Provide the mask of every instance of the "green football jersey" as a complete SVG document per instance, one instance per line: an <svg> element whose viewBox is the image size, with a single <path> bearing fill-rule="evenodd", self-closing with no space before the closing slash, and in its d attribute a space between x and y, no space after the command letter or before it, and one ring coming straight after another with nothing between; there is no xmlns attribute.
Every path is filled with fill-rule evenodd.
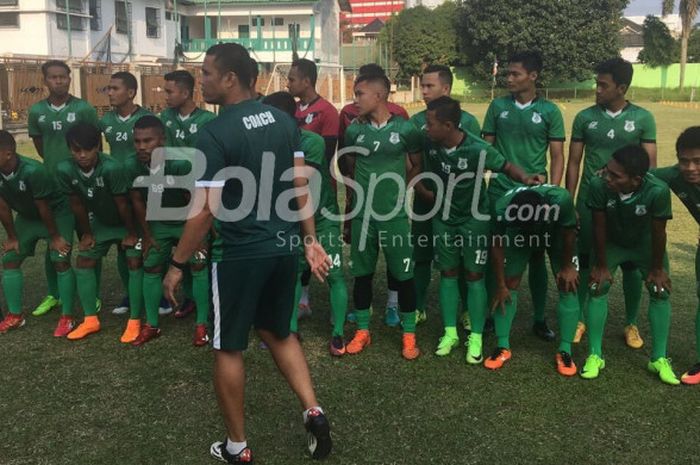
<svg viewBox="0 0 700 465"><path fill-rule="evenodd" d="M593 211L604 211L606 215L607 240L621 247L628 248L642 248L650 251L652 219L663 219L668 220L672 218L670 191L668 185L648 172L642 181L639 190L629 195L621 195L609 189L604 179L600 177L595 177L591 180L589 194L586 205Z"/></svg>
<svg viewBox="0 0 700 465"><path fill-rule="evenodd" d="M185 161L179 160L166 160L164 173L165 179L165 184L150 184L150 190L162 193L161 204L162 208L174 208L187 206L190 199L190 195L188 191L183 189L168 188L174 184L173 176L182 176L188 174L191 169L191 164ZM138 178L142 178L148 176L153 172L159 172L159 167L152 167L139 161L136 154L130 154L124 162L124 171L127 183L130 188L134 189L133 184ZM148 205L148 198L149 188L144 187L142 188L134 188L140 192L145 204ZM159 221L164 224L175 225L182 224L186 218L178 220Z"/></svg>
<svg viewBox="0 0 700 465"><path fill-rule="evenodd" d="M520 167L528 174L547 174L547 160L546 156L550 141L565 141L565 131L562 115L556 104L542 98L537 97L526 107L522 108L512 96L496 98L491 103L486 114L482 130L484 136L495 136L494 146L510 162ZM517 186L515 182L504 176L499 176L492 181L489 188L495 188L499 191L505 191Z"/></svg>
<svg viewBox="0 0 700 465"><path fill-rule="evenodd" d="M393 115L383 126L379 128L368 122L354 121L346 130L344 138L347 147L351 145L365 148L369 151L368 155L357 155L355 163L355 180L363 190L365 195L365 202L362 209L367 208L366 198L369 194L370 179L389 174L397 175L405 184L406 178L406 158L408 154L422 152L422 135L412 122ZM396 181L392 179L384 179L371 187L375 190L371 207L375 213L382 215L390 214L398 204L403 206L404 197L399 195L402 190L405 196L405 189L400 189ZM400 208L396 218L407 216L404 208ZM357 196L353 196L353 203L357 203Z"/></svg>
<svg viewBox="0 0 700 465"><path fill-rule="evenodd" d="M70 211L65 197L60 194L54 181L43 164L36 160L18 154L18 164L16 170L9 175L0 174L0 195L14 211L26 218L34 220L41 220L40 215L34 200L47 199L54 214L68 214Z"/></svg>
<svg viewBox="0 0 700 465"><path fill-rule="evenodd" d="M97 219L101 223L107 226L121 226L123 223L113 196L126 194L128 190L128 185L124 171L123 164L108 155L100 153L97 165L90 173L83 172L73 160L66 160L60 163L57 168L57 176L60 188L65 195L76 194L83 202L91 218Z"/></svg>
<svg viewBox="0 0 700 465"><path fill-rule="evenodd" d="M478 212L484 215L488 214L488 198L486 194L486 184L483 177L484 170L501 171L507 162L503 156L488 143L472 133L464 133L465 137L459 146L448 149L432 142L426 147L426 169L438 175L442 181L442 198L436 216L446 223L455 225L463 223L473 216L472 208L478 207ZM447 189L452 189L451 194L447 195ZM483 176L478 180L477 175ZM475 194L479 197L474 200Z"/></svg>
<svg viewBox="0 0 700 465"><path fill-rule="evenodd" d="M509 224L520 215L537 214L529 211L516 212L508 208L514 196L525 190L529 190L542 194L546 204L550 207L548 211L543 209L538 214L544 215L544 223L542 229L536 232L539 236L549 235L549 242L553 243L557 241L562 228L575 228L577 224L576 214L572 197L566 189L552 184L543 184L534 186L522 186L511 189L498 199L491 207L492 230L494 234L509 237L507 244L517 247L517 241L512 240L523 232ZM527 239L524 246L528 245Z"/></svg>
<svg viewBox="0 0 700 465"><path fill-rule="evenodd" d="M466 111L462 110L459 128L466 132L469 132L480 137L481 131L480 125L476 117ZM410 119L419 130L426 133L427 123L427 109L413 115Z"/></svg>
<svg viewBox="0 0 700 465"><path fill-rule="evenodd" d="M171 147L195 147L200 129L207 123L216 118L215 114L209 111L197 108L184 119L177 110L169 108L161 112L159 117L164 123L166 130L166 146Z"/></svg>
<svg viewBox="0 0 700 465"><path fill-rule="evenodd" d="M678 166L677 165L667 167L654 169L649 171L655 176L668 184L670 188L682 202L699 225L700 223L700 185L691 184L684 180Z"/></svg>
<svg viewBox="0 0 700 465"><path fill-rule="evenodd" d="M109 154L120 162L124 162L128 156L134 152L133 129L136 122L142 117L147 115L151 115L151 112L141 106L137 106L133 113L124 118L115 111L106 112L100 121L100 127L109 145L110 150Z"/></svg>
<svg viewBox="0 0 700 465"><path fill-rule="evenodd" d="M65 135L70 128L80 122L91 123L98 127L98 120L96 110L87 102L71 95L67 102L60 107L54 107L45 99L34 104L30 109L28 117L28 136L33 137L42 137L44 162L52 173L60 161L72 158L72 154L66 142Z"/></svg>
<svg viewBox="0 0 700 465"><path fill-rule="evenodd" d="M306 164L311 166L317 170L321 177L320 188L320 194L318 198L315 216L315 222L317 229L330 222L324 213L324 210L331 214L337 216L339 213L336 191L333 186L329 165L325 157L325 140L319 135L307 130L301 130L301 150L304 154L304 159Z"/></svg>
<svg viewBox="0 0 700 465"><path fill-rule="evenodd" d="M197 183L198 187L223 188L222 197L223 207L235 211L236 217L221 218L215 223L222 248L221 254L217 254L223 261L262 257L269 257L297 254L297 248L292 246L294 238L298 239L299 223L277 208L277 202L284 193L289 194L293 189L292 178L282 178L282 174L294 167L294 157L303 156L300 150L300 133L293 118L280 110L251 99L222 108L218 117L200 130L196 148L205 154L207 162L206 171ZM235 168L242 173L237 178L227 182L216 174L226 168ZM289 205L284 205L290 212L297 208L293 198Z"/></svg>
<svg viewBox="0 0 700 465"><path fill-rule="evenodd" d="M653 143L656 139L656 127L653 115L648 111L629 102L618 116L612 116L601 105L595 105L583 110L577 114L574 120L572 132L572 141L583 142L585 146L582 176L579 189L578 197L585 200L590 181L608 162L615 151L622 147L629 145L639 145L643 143Z"/></svg>

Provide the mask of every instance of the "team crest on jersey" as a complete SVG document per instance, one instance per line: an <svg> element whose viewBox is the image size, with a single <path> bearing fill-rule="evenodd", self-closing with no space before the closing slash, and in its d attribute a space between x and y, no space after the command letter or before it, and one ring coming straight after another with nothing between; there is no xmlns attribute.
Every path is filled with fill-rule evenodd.
<svg viewBox="0 0 700 465"><path fill-rule="evenodd" d="M305 124L309 124L313 121L313 117L314 117L313 113L309 113L306 117L305 120Z"/></svg>
<svg viewBox="0 0 700 465"><path fill-rule="evenodd" d="M588 128L592 130L597 128L598 122L599 121L593 121L589 123Z"/></svg>
<svg viewBox="0 0 700 465"><path fill-rule="evenodd" d="M468 160L465 158L459 158L458 163L458 168L461 170L466 170L468 166Z"/></svg>
<svg viewBox="0 0 700 465"><path fill-rule="evenodd" d="M78 184L78 180L77 179L73 179L71 183L72 185L76 185Z"/></svg>
<svg viewBox="0 0 700 465"><path fill-rule="evenodd" d="M103 177L100 176L96 178L96 185L99 187L104 187L104 182Z"/></svg>
<svg viewBox="0 0 700 465"><path fill-rule="evenodd" d="M636 215L638 216L642 216L646 214L647 212L647 210L645 205L636 205L635 212Z"/></svg>
<svg viewBox="0 0 700 465"><path fill-rule="evenodd" d="M624 130L628 132L633 132L635 129L635 122L632 120L626 120L625 123Z"/></svg>
<svg viewBox="0 0 700 465"><path fill-rule="evenodd" d="M46 115L41 115L38 120L38 122L43 123L41 122L45 122L46 118Z"/></svg>
<svg viewBox="0 0 700 465"><path fill-rule="evenodd" d="M392 132L390 136L389 141L393 144L398 144L400 141L400 137L398 132Z"/></svg>
<svg viewBox="0 0 700 465"><path fill-rule="evenodd" d="M19 190L23 192L26 191L26 183L25 185L24 181L20 180L19 183Z"/></svg>
<svg viewBox="0 0 700 465"><path fill-rule="evenodd" d="M538 124L542 122L542 119L540 114L536 112L533 112L532 118L532 122L536 124Z"/></svg>
<svg viewBox="0 0 700 465"><path fill-rule="evenodd" d="M190 133L193 134L197 133L198 129L197 124L195 123L191 124L191 125L189 129Z"/></svg>
<svg viewBox="0 0 700 465"><path fill-rule="evenodd" d="M357 137L356 142L359 143L364 142L365 136L364 134L361 134Z"/></svg>
<svg viewBox="0 0 700 465"><path fill-rule="evenodd" d="M503 119L507 119L509 112L510 111L505 110L500 113L500 118Z"/></svg>
<svg viewBox="0 0 700 465"><path fill-rule="evenodd" d="M435 156L437 155L437 151L434 149L430 149L429 151L429 155L431 156Z"/></svg>
<svg viewBox="0 0 700 465"><path fill-rule="evenodd" d="M171 127L173 123L172 121L167 121L166 125L167 127Z"/></svg>
<svg viewBox="0 0 700 465"><path fill-rule="evenodd" d="M76 116L74 112L71 112L70 114L69 112L66 118L67 122L75 122L76 118Z"/></svg>
<svg viewBox="0 0 700 465"><path fill-rule="evenodd" d="M615 207L616 203L614 199L609 199L607 203L607 208L611 208Z"/></svg>

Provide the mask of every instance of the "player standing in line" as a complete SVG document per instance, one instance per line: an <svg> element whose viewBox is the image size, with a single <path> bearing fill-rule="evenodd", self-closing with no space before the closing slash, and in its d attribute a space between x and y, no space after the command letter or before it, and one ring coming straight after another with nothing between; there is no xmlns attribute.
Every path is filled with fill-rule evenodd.
<svg viewBox="0 0 700 465"><path fill-rule="evenodd" d="M380 249L384 252L388 270L397 281L400 317L403 328L403 358L410 360L417 358L420 352L416 344L415 284L413 277L413 254L409 220L405 207L406 186L421 170L421 160L422 134L413 124L399 117L392 116L386 106L391 84L385 75L361 75L355 83L355 97L362 117L349 126L344 136L346 145L360 148L367 154L357 153L348 155L349 174L364 194L359 202L357 192L353 196L353 208L358 214L352 219L351 270L355 278L353 294L358 328L353 339L346 347L348 353L357 354L371 343L369 328L372 293L372 282Z"/></svg>
<svg viewBox="0 0 700 465"><path fill-rule="evenodd" d="M596 379L606 364L602 351L602 342L608 310L608 292L613 281L612 277L618 266L629 261L645 275L650 298L648 313L651 328L652 342L651 358L648 364L649 371L658 374L662 382L673 385L680 384L666 355L671 315L670 293L672 284L668 274L668 257L666 251L666 222L672 218L670 191L668 185L648 172L649 158L644 149L638 145L630 145L614 151L602 176L591 179L587 205L592 210L593 224L593 253L587 321L590 354L580 374L585 379Z"/></svg>
<svg viewBox="0 0 700 465"><path fill-rule="evenodd" d="M581 312L574 342L579 342L585 331L584 314L588 292L588 277L590 273L590 254L592 247L592 221L591 212L586 206L591 179L607 164L613 152L627 145L640 145L648 153L651 167L656 167L656 127L653 115L648 111L626 100L626 94L632 81L633 73L632 64L618 57L604 61L596 67L596 104L578 113L574 120L566 176L566 186L573 197L578 185L577 209L580 231L578 237L581 284L579 288L579 301ZM626 313L625 339L628 346L637 349L642 347L643 343L636 323L642 294L642 274L629 263L622 263L622 271ZM579 187L580 164L582 160L584 165Z"/></svg>
<svg viewBox="0 0 700 465"><path fill-rule="evenodd" d="M97 263L106 255L113 244L126 249L127 264L129 272L128 289L130 304L130 321L140 318L141 309L143 272L141 266L141 249L127 195L128 187L123 164L100 151L102 134L96 126L88 123L80 123L71 128L66 135L66 140L73 154L73 159L60 162L56 170L59 185L62 193L68 197L75 218L79 241L75 272L78 293L84 314L84 321L66 337L72 340L81 339L100 330L100 324L97 314L96 302L99 285L96 270ZM120 341L126 342L131 333L128 323Z"/></svg>
<svg viewBox="0 0 700 465"><path fill-rule="evenodd" d="M73 158L71 152L66 144L65 134L73 126L81 122L85 122L97 125L98 121L96 110L87 102L70 94L71 70L65 62L57 60L51 60L44 63L41 68L44 81L49 93L47 98L36 103L30 108L28 118L28 134L32 139L37 152L44 162L50 175L54 175L56 166L60 161ZM48 250L44 262L47 280L48 294L31 314L35 316L43 315L61 303L57 275Z"/></svg>
<svg viewBox="0 0 700 465"><path fill-rule="evenodd" d="M5 228L7 239L4 245L2 287L7 303L8 313L0 324L0 334L23 326L25 322L22 313L23 276L21 266L26 257L33 256L37 241L42 239L47 241L51 259L57 273L59 290L61 294L62 315L54 332L54 337L64 337L74 328L73 305L75 286L75 277L70 261L70 255L73 237L74 219L66 200L59 192L58 188L42 163L16 153L16 141L9 132L0 130L0 220ZM16 212L14 219L12 211Z"/></svg>
<svg viewBox="0 0 700 465"><path fill-rule="evenodd" d="M565 133L561 112L555 104L537 95L537 81L543 68L541 54L533 51L518 52L509 58L507 83L511 96L498 98L492 101L487 111L482 130L485 140L494 144L495 148L506 157L508 161L522 168L525 172L541 174L547 177L547 150L550 155L550 170L549 183L560 186L564 170L564 162L563 149ZM548 326L545 319L545 310L548 280L544 253L532 256L529 266L528 280L534 309L534 321L533 330L538 337L549 341L554 340L555 334ZM491 179L489 185L489 194L492 205L509 190L519 185L502 175Z"/></svg>

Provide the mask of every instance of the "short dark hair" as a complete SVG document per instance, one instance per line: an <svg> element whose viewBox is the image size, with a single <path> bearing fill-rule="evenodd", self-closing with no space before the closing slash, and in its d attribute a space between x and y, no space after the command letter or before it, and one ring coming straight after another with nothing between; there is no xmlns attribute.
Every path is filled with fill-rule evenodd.
<svg viewBox="0 0 700 465"><path fill-rule="evenodd" d="M528 73L534 72L541 73L543 68L543 62L542 55L537 51L530 50L524 51L517 52L510 56L508 63L519 63L525 68Z"/></svg>
<svg viewBox="0 0 700 465"><path fill-rule="evenodd" d="M66 141L69 147L77 147L86 150L90 150L101 146L102 133L98 127L90 123L84 122L80 122L69 129L65 135Z"/></svg>
<svg viewBox="0 0 700 465"><path fill-rule="evenodd" d="M610 74L616 85L625 85L629 87L632 81L634 70L632 64L620 57L616 57L604 61L598 64L595 68L595 72L598 74Z"/></svg>
<svg viewBox="0 0 700 465"><path fill-rule="evenodd" d="M121 71L116 73L112 74L111 79L118 79L122 81L127 89L137 91L138 89L138 82L136 78L131 72Z"/></svg>
<svg viewBox="0 0 700 465"><path fill-rule="evenodd" d="M12 134L5 130L0 130L0 150L10 150L14 152L16 149L16 142Z"/></svg>
<svg viewBox="0 0 700 465"><path fill-rule="evenodd" d="M207 50L206 55L214 57L214 61L218 70L223 73L232 72L236 74L240 83L246 88L250 88L251 78L251 74L250 57L247 50L239 44L235 43L223 43L214 45Z"/></svg>
<svg viewBox="0 0 700 465"><path fill-rule="evenodd" d="M137 130L152 129L157 129L161 133L165 134L165 128L162 122L159 118L154 115L144 115L135 122L134 126L134 130L139 129Z"/></svg>
<svg viewBox="0 0 700 465"><path fill-rule="evenodd" d="M460 104L458 101L446 96L443 96L431 101L427 105L427 111L435 111L435 117L442 123L452 122L455 127L459 127L461 116L461 109Z"/></svg>
<svg viewBox="0 0 700 465"><path fill-rule="evenodd" d="M296 108L296 102L293 96L288 92L283 91L279 91L269 95L263 98L262 103L275 107L283 111L288 114L293 118L295 118Z"/></svg>
<svg viewBox="0 0 700 465"><path fill-rule="evenodd" d="M449 85L451 87L453 83L453 74L448 66L436 64L432 64L424 68L423 75L431 73L438 73L438 76L442 84Z"/></svg>
<svg viewBox="0 0 700 465"><path fill-rule="evenodd" d="M527 220L521 219L519 215L515 215L515 219L507 219L508 223L514 227L526 231L533 232L547 221L547 215L535 214L542 211L541 207L548 204L544 196L539 192L529 189L524 189L514 195L509 203L509 206L514 206L518 212L526 205L532 209L533 215L524 215L528 216ZM505 215L506 218L513 218L512 215Z"/></svg>
<svg viewBox="0 0 700 465"><path fill-rule="evenodd" d="M195 80L192 74L185 70L177 70L172 72L168 73L164 76L165 81L169 81L173 82L177 85L189 91L192 97L194 93Z"/></svg>
<svg viewBox="0 0 700 465"><path fill-rule="evenodd" d="M370 63L361 66L358 71L358 75L386 75L385 70L379 65L375 63Z"/></svg>
<svg viewBox="0 0 700 465"><path fill-rule="evenodd" d="M354 85L357 85L363 82L374 83L378 83L382 85L385 89L387 93L390 93L391 85L389 80L386 75L378 75L367 74L363 75L359 75L356 80Z"/></svg>
<svg viewBox="0 0 700 465"><path fill-rule="evenodd" d="M638 145L629 145L619 149L613 153L612 158L623 167L624 171L630 176L637 176L641 177L645 176L649 169L650 165L649 156L646 150L642 147Z"/></svg>
<svg viewBox="0 0 700 465"><path fill-rule="evenodd" d="M259 75L259 71L258 64L257 60L251 57L250 59L251 69L251 86L252 88L255 82L256 84Z"/></svg>
<svg viewBox="0 0 700 465"><path fill-rule="evenodd" d="M676 151L679 155L681 151L691 149L700 149L700 126L693 126L687 128L681 133L676 142Z"/></svg>
<svg viewBox="0 0 700 465"><path fill-rule="evenodd" d="M318 72L316 64L312 61L307 59L301 59L293 60L292 67L297 69L301 74L304 77L309 79L311 85L315 87L317 80L318 76Z"/></svg>
<svg viewBox="0 0 700 465"><path fill-rule="evenodd" d="M70 67L63 61L59 60L50 60L42 64L41 69L42 74L45 79L47 75L49 68L54 67L60 67L66 70L67 74L70 75L71 71Z"/></svg>

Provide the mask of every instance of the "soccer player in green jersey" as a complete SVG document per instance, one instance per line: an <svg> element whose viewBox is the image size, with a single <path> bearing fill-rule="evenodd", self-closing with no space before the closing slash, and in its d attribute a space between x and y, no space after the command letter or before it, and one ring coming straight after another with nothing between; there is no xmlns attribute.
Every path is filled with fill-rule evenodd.
<svg viewBox="0 0 700 465"><path fill-rule="evenodd" d="M426 144L424 154L424 170L434 174L435 189L420 191L430 193L430 197L423 200L431 209L423 214L432 218L432 229L429 239L432 244L434 235L436 263L441 272L439 297L444 329L444 333L435 352L437 356L446 356L460 343L456 327L461 280L466 281L468 302L472 318L472 330L469 336L467 362L471 364L482 363L482 337L487 311L488 300L484 277L484 271L487 265L490 240L490 223L488 217L488 201L484 176L485 170L501 172L521 183L528 185L543 181L542 176L528 176L518 167L510 163L490 145L473 132L466 131L459 126L464 115L458 102L448 97L444 96L428 102L426 128L429 140ZM460 269L464 270L461 277Z"/></svg>
<svg viewBox="0 0 700 465"><path fill-rule="evenodd" d="M682 202L698 224L700 224L700 126L686 128L678 138L676 144L676 153L679 161L676 165L652 170L651 173L668 184L670 188ZM696 336L696 349L698 362L682 375L681 380L684 384L692 385L700 384L700 300L697 307L695 324ZM695 259L696 293L700 298L700 239Z"/></svg>
<svg viewBox="0 0 700 465"><path fill-rule="evenodd" d="M495 148L505 156L507 160L519 166L528 173L537 173L547 176L547 161L546 154L549 149L550 161L549 183L560 186L564 169L563 145L565 138L565 133L562 115L556 104L538 96L536 90L536 82L543 68L542 58L538 52L527 51L514 54L509 60L507 80L510 96L498 98L491 102L486 114L482 130L485 140L494 144ZM548 328L545 318L545 309L548 280L545 260L543 255L533 255L529 265L529 274L528 278L534 310L534 322L533 329L536 335L546 340L553 340L555 336L554 332ZM489 181L489 193L492 203L518 184L503 176L497 176Z"/></svg>
<svg viewBox="0 0 700 465"><path fill-rule="evenodd" d="M434 252L432 245L432 220L419 221L414 218L412 222L412 234L414 238L414 257L415 265L414 274L416 286L417 324L426 320L426 297L431 278L431 268ZM438 98L445 96L450 97L453 80L453 75L449 67L442 65L429 65L423 72L421 79L421 88L423 99L426 105ZM465 133L470 133L476 136L480 136L481 130L478 120L467 111L461 110L459 126ZM419 196L415 196L413 204L413 215L424 215L432 208ZM412 116L411 120L421 131L425 132L427 128L426 114L427 109ZM466 306L465 292L462 288L463 305ZM430 139L426 136L423 140L427 143ZM461 279L460 284L465 283L467 280ZM423 170L428 169L423 162ZM420 240L421 236L429 240ZM427 156L424 152L423 157Z"/></svg>
<svg viewBox="0 0 700 465"><path fill-rule="evenodd" d="M124 172L123 164L99 151L102 134L96 126L88 123L80 123L68 131L66 139L73 153L73 159L60 162L56 171L60 188L69 198L71 208L75 217L79 240L78 253L75 270L78 294L84 313L84 321L66 337L72 340L81 339L100 330L100 323L96 313L97 283L96 265L107 253L113 244L126 248L127 264L129 272L128 291L131 311L130 320L140 318L142 295L141 245L135 230L133 218L127 197L128 184ZM124 343L129 331L125 331L121 341Z"/></svg>
<svg viewBox="0 0 700 465"><path fill-rule="evenodd" d="M575 254L576 238L576 216L572 197L565 188L549 184L543 184L538 186L512 188L492 206L493 239L491 253L497 284L492 302L497 340L497 347L492 355L484 361L484 367L494 370L499 369L513 356L510 347L510 330L517 310L518 288L524 271L532 257L546 252L550 259L553 273L556 278L559 294L557 313L560 331L560 344L555 358L558 372L564 376L576 375L576 367L571 356L571 347L576 328L579 310L576 289L578 282L577 259Z"/></svg>
<svg viewBox="0 0 700 465"><path fill-rule="evenodd" d="M333 327L329 350L332 356L343 356L346 352L344 337L344 325L348 302L348 294L343 272L342 239L339 219L339 211L336 193L331 181L330 167L326 160L324 139L319 135L311 131L301 130L300 147L304 155L304 161L306 165L313 168L310 183L318 185L318 194L314 200L316 232L318 240L331 259L329 274L327 278L330 293L331 321ZM295 118L296 103L292 95L286 92L277 92L263 98L263 103L276 107L286 112L291 118ZM298 306L294 305L290 329L294 334L298 332L297 312ZM302 293L301 271L298 275L295 297L297 303ZM300 260L300 271L308 267L305 260Z"/></svg>
<svg viewBox="0 0 700 465"><path fill-rule="evenodd" d="M608 292L613 281L612 276L620 264L630 261L644 273L650 298L648 313L651 328L652 342L651 358L648 364L649 371L656 373L663 382L672 385L680 384L666 355L671 313L670 299L671 283L668 272L668 259L666 251L666 222L672 218L670 191L668 185L648 172L649 158L644 149L638 145L629 145L615 151L608 162L602 177L595 177L590 181L587 205L592 210L593 224L593 244L587 324L590 353L580 374L585 379L596 379L606 363L602 352L602 342L608 310Z"/></svg>
<svg viewBox="0 0 700 465"><path fill-rule="evenodd" d="M586 206L591 179L604 168L615 150L630 144L642 146L649 155L651 168L656 167L656 128L653 115L648 111L627 101L625 96L633 77L632 64L618 57L600 63L596 68L596 104L578 113L574 121L566 177L566 187L574 196L578 185L577 209L580 227L578 241L581 285L579 289L579 299L581 311L575 342L579 342L585 331L584 312L588 290L588 277L590 273L590 254L592 246L592 225L591 212ZM642 295L642 277L640 271L625 262L622 268L626 313L625 338L628 346L637 349L643 345L636 322ZM579 182L580 166L583 159L583 173Z"/></svg>
<svg viewBox="0 0 700 465"><path fill-rule="evenodd" d="M7 239L4 245L2 284L9 312L0 324L0 334L21 327L25 321L22 315L23 276L21 266L25 258L33 255L38 240L43 239L48 242L51 260L58 274L58 283L62 298L62 315L54 332L54 337L65 337L74 327L72 316L75 278L70 262L71 243L73 238L74 220L65 198L60 195L56 186L44 165L37 161L17 154L15 140L9 132L0 130L0 219L6 231ZM16 215L13 219L13 210Z"/></svg>
<svg viewBox="0 0 700 465"><path fill-rule="evenodd" d="M162 200L158 206L166 208L186 207L190 199L189 193L181 189L168 188L168 184L173 182L172 176L180 176L188 174L191 168L189 162L182 160L168 160L162 165L156 165L151 156L155 150L165 146L165 128L161 121L153 115L141 117L134 125L134 139L136 154L131 155L124 164L127 180L132 185L130 196L135 216L141 228L144 273L143 278L143 292L147 323L140 327L140 320L134 320L133 329L140 328L132 340L133 346L141 346L160 336L159 319L159 305L163 296L161 278L172 249L176 245L182 233L185 218L166 220L146 221L149 191L162 192ZM189 265L192 275L192 291L197 310L197 314L193 345L199 347L208 344L207 328L209 304L208 245L206 240L190 261ZM134 181L143 179L153 173L160 173L164 182L153 182L146 188L138 186Z"/></svg>
<svg viewBox="0 0 700 465"><path fill-rule="evenodd" d="M359 189L353 196L353 204L351 250L351 270L355 279L353 292L358 328L353 339L346 347L348 353L357 354L370 344L369 320L372 297L372 282L380 249L383 250L389 271L397 281L400 317L403 328L403 357L409 360L417 358L420 352L416 344L415 284L413 277L413 253L408 215L404 207L406 186L421 170L422 134L411 122L392 116L386 106L391 84L386 76L376 75L362 75L355 81L355 98L361 116L347 128L344 137L346 146L355 148L354 153L347 155L350 176L343 181Z"/></svg>
<svg viewBox="0 0 700 465"><path fill-rule="evenodd" d="M108 88L108 94L112 110L106 113L100 121L99 127L103 132L110 149L109 154L120 162L124 162L129 155L133 153L134 148L133 137L133 126L142 117L152 113L133 102L138 90L138 83L136 77L128 72L119 72L112 75Z"/></svg>
<svg viewBox="0 0 700 465"><path fill-rule="evenodd" d="M166 128L166 147L186 147L195 148L199 131L203 126L217 116L212 112L199 108L194 101L194 92L195 80L191 73L185 70L178 70L164 75L165 83L164 88L167 108L161 112L159 116Z"/></svg>
<svg viewBox="0 0 700 465"><path fill-rule="evenodd" d="M69 91L71 80L70 69L63 61L51 60L44 63L41 68L44 81L49 93L47 98L36 103L30 108L28 118L28 134L32 139L38 154L42 158L50 173L53 174L57 165L62 160L69 159L73 156L66 144L65 135L72 126L81 122L97 124L98 120L95 109L87 102L71 95ZM36 308L32 314L38 316L45 314L60 303L60 297L57 274L48 252L44 262L47 280L48 294Z"/></svg>

